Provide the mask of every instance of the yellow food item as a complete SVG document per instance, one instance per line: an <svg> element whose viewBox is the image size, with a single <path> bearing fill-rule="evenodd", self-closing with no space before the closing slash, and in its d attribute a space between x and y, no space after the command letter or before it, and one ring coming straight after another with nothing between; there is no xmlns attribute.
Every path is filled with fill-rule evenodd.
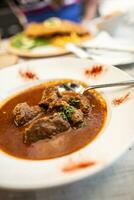
<svg viewBox="0 0 134 200"><path fill-rule="evenodd" d="M46 22L40 23L32 23L28 25L25 31L26 36L33 37L43 37L43 36L47 37L51 37L59 34L60 35L64 35L68 34L75 33L81 36L87 34L88 32L88 30L76 23L68 21L69 20L61 20L56 18L49 18L51 19L44 21Z"/></svg>
<svg viewBox="0 0 134 200"><path fill-rule="evenodd" d="M71 42L75 44L79 44L77 45L81 44L81 42L85 41L91 37L91 36L87 34L88 35L83 36L79 36L75 33L72 33L68 36L56 36L52 39L51 40L51 44L55 45L56 46L64 47L65 45L66 44Z"/></svg>

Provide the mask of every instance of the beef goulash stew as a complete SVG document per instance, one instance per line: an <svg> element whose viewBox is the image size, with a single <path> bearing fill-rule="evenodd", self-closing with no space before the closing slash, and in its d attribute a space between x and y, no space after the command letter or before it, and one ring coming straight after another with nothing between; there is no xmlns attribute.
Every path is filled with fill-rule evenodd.
<svg viewBox="0 0 134 200"><path fill-rule="evenodd" d="M85 87L85 84L77 81L65 80L60 80L58 81L48 82L28 89L12 97L3 103L0 108L0 125L1 129L0 136L0 148L5 152L11 155L21 158L34 160L43 159L48 159L66 155L78 150L91 142L96 137L103 127L106 120L107 112L107 107L105 102L101 95L94 90L88 91L83 95L77 90L81 87Z"/></svg>

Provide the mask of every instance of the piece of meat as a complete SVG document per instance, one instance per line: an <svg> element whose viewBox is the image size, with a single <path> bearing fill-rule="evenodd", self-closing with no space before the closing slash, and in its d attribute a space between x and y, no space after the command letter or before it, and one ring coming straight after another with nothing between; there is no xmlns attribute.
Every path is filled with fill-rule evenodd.
<svg viewBox="0 0 134 200"><path fill-rule="evenodd" d="M84 114L85 112L85 114L89 112L91 108L90 103L87 97L85 96L87 95L84 95L77 93L73 91L67 91L69 92L65 92L63 95L62 99L67 102L68 102L68 104L78 109L81 109Z"/></svg>
<svg viewBox="0 0 134 200"><path fill-rule="evenodd" d="M24 125L34 118L40 113L41 113L41 108L38 106L34 106L30 107L26 102L22 103L17 104L13 111L14 121L17 126L22 126Z"/></svg>
<svg viewBox="0 0 134 200"><path fill-rule="evenodd" d="M70 127L70 125L67 120L64 119L60 113L55 113L52 117L52 119L50 116L50 119L52 122L56 127L58 132L63 132L69 129Z"/></svg>
<svg viewBox="0 0 134 200"><path fill-rule="evenodd" d="M64 114L67 120L68 120L72 127L78 124L83 122L84 120L84 116L83 112L79 109L74 108L76 107L70 106L66 106L68 107L64 107L63 111L62 111Z"/></svg>
<svg viewBox="0 0 134 200"><path fill-rule="evenodd" d="M39 106L47 110L47 109L51 107L51 103L54 104L52 103L58 101L58 100L60 97L60 93L59 93L57 88L55 87L49 87L47 88L43 91L43 93L42 98L40 102L39 101Z"/></svg>
<svg viewBox="0 0 134 200"><path fill-rule="evenodd" d="M84 122L84 116L83 112L79 109L75 109L71 116L71 122L73 126L74 124L74 126Z"/></svg>
<svg viewBox="0 0 134 200"><path fill-rule="evenodd" d="M62 97L63 100L69 102L70 98L75 98L80 99L81 97L81 95L80 94L75 92L76 91L70 91L72 90L63 92Z"/></svg>
<svg viewBox="0 0 134 200"><path fill-rule="evenodd" d="M63 111L65 107L68 107L70 105L65 101L61 99L63 98L59 99L57 100L59 101L53 101L51 104L51 109L53 109L59 112L59 111Z"/></svg>
<svg viewBox="0 0 134 200"><path fill-rule="evenodd" d="M52 116L50 116L35 120L33 123L31 123L29 127L25 129L24 138L23 138L24 143L29 145L33 143L38 141L39 140L45 139L49 139L53 137L55 135L62 132L66 131L70 128L70 124L65 120L62 117L59 113L56 113Z"/></svg>
<svg viewBox="0 0 134 200"><path fill-rule="evenodd" d="M80 108L84 114L89 113L90 110L91 112L92 107L91 109L90 103L88 98L87 100L87 97L83 95L82 96L80 100Z"/></svg>

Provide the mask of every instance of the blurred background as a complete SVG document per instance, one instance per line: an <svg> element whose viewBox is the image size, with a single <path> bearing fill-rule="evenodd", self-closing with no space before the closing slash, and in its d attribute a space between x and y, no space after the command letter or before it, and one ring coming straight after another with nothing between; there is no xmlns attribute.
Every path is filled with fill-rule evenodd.
<svg viewBox="0 0 134 200"><path fill-rule="evenodd" d="M115 65L123 64L134 63L134 4L134 0L0 0L0 35L3 40L0 46L0 51L5 52L5 46L7 41L8 43L8 38L24 30L28 23L35 22L43 22L47 19L53 17L57 17L62 19L66 19L74 22L79 23L89 29L89 33L91 31L94 37L90 41L85 44L86 50L91 56L92 53L92 58L100 62L104 62Z"/></svg>
<svg viewBox="0 0 134 200"><path fill-rule="evenodd" d="M21 26L19 21L18 19L11 9L8 4L5 0L0 0L0 32L2 37L5 38L6 38L13 35L22 30L22 26Z"/></svg>
<svg viewBox="0 0 134 200"><path fill-rule="evenodd" d="M97 1L95 0L85 0L81 1L69 0L64 1L62 0L51 0L53 1L45 0L1 0L0 3L0 31L2 38L6 38L11 36L23 30L23 29L28 22L32 22L35 21L39 22L43 21L48 18L53 17L58 17L64 19L68 19L72 21L79 22L83 20L85 18L86 21L91 18L95 16L97 9ZM86 8L87 4L91 9L90 10L91 12ZM83 14L86 13L86 16Z"/></svg>
<svg viewBox="0 0 134 200"><path fill-rule="evenodd" d="M131 29L132 28L134 23L134 0L78 0L25 0L1 0L0 3L0 32L3 38L6 38L15 34L21 31L28 22L37 21L42 21L50 17L59 17L64 19L68 19L76 22L80 22L86 25L90 22L92 21L92 19L100 16L104 16L109 15L113 13L121 12L126 15L124 19L125 23L129 24L129 29L131 25Z"/></svg>

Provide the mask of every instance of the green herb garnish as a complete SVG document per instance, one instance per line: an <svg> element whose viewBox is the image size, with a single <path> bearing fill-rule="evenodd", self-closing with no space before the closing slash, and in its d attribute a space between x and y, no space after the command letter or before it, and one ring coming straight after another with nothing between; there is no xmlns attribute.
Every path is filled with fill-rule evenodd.
<svg viewBox="0 0 134 200"><path fill-rule="evenodd" d="M70 105L78 108L80 105L80 100L76 98L71 97L69 100L69 103Z"/></svg>
<svg viewBox="0 0 134 200"><path fill-rule="evenodd" d="M65 106L61 107L60 111L59 109L60 114L62 117L64 119L68 121L70 121L72 117L72 115L75 111L75 108L72 106Z"/></svg>
<svg viewBox="0 0 134 200"><path fill-rule="evenodd" d="M64 108L64 112L68 120L71 120L72 116L72 115L75 111L75 109L71 106L66 107Z"/></svg>
<svg viewBox="0 0 134 200"><path fill-rule="evenodd" d="M65 120L68 121L67 117L64 112L60 112L61 117Z"/></svg>

